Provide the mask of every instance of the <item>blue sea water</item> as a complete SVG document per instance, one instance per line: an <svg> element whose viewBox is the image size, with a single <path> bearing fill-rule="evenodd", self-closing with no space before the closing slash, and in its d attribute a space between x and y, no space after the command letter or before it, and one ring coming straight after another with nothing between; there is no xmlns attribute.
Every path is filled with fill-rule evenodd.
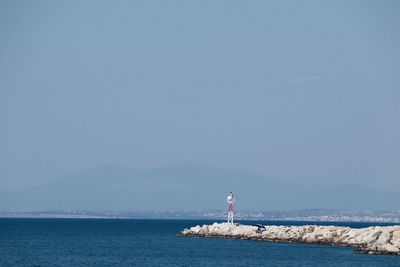
<svg viewBox="0 0 400 267"><path fill-rule="evenodd" d="M99 219L0 219L0 266L231 266L375 266L400 266L400 257L396 256L371 255L357 254L353 253L352 248L315 245L276 243L246 240L209 238L181 237L175 235L182 229L192 226L213 223L209 221L185 220L129 220ZM365 227L370 225L359 223L336 223L336 225L345 225L353 227ZM262 222L266 224L308 224L295 222Z"/></svg>

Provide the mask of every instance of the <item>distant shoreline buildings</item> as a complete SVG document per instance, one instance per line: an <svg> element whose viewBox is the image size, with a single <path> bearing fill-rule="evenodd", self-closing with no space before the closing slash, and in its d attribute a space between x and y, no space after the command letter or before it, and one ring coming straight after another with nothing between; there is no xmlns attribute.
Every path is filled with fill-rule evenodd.
<svg viewBox="0 0 400 267"><path fill-rule="evenodd" d="M400 223L400 210L396 211L358 211L336 210L316 210L273 211L245 211L235 212L235 221L245 220L264 221L299 221L332 222L355 222L378 223ZM227 211L215 210L181 211L136 212L92 211L71 210L63 211L43 211L21 210L13 210L9 211L0 211L0 218L82 218L105 219L185 219L210 220L227 221Z"/></svg>

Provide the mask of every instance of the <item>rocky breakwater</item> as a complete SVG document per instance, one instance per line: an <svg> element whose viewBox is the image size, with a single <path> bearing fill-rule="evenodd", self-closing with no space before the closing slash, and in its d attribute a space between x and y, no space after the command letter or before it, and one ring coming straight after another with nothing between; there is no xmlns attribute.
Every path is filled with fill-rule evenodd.
<svg viewBox="0 0 400 267"><path fill-rule="evenodd" d="M400 226L377 226L365 228L356 228L333 226L319 226L315 225L293 226L265 226L265 227L246 225L234 225L226 223L215 223L211 225L196 226L181 231L180 236L187 236L209 237L232 238L257 240L277 242L288 242L318 244L322 244L354 247L356 252L372 254L381 254L400 255Z"/></svg>

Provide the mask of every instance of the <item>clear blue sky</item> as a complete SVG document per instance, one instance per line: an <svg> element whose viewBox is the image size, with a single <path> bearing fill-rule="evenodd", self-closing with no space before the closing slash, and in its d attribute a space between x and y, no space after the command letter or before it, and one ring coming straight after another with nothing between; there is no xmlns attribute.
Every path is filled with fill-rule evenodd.
<svg viewBox="0 0 400 267"><path fill-rule="evenodd" d="M307 184L358 184L400 191L400 1L349 1L48 1L0 1L0 188L15 188L41 184L67 174L102 165L118 164L141 168L149 168L185 161L196 161L220 167L251 170L270 177Z"/></svg>

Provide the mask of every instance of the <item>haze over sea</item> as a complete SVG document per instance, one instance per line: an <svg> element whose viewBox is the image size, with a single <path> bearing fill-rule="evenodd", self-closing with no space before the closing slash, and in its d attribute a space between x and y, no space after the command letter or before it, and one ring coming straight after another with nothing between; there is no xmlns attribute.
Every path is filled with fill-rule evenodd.
<svg viewBox="0 0 400 267"><path fill-rule="evenodd" d="M352 248L314 245L260 242L256 241L209 238L192 238L175 236L182 228L200 224L208 224L212 221L184 220L147 220L87 219L0 219L0 266L369 266L373 267L386 266L400 266L400 257L392 256L356 254L352 252ZM366 223L341 223L335 225L345 225L353 227L365 227L371 225ZM262 224L288 224L292 225L307 224L304 222L264 222ZM257 223L253 221L244 223Z"/></svg>

